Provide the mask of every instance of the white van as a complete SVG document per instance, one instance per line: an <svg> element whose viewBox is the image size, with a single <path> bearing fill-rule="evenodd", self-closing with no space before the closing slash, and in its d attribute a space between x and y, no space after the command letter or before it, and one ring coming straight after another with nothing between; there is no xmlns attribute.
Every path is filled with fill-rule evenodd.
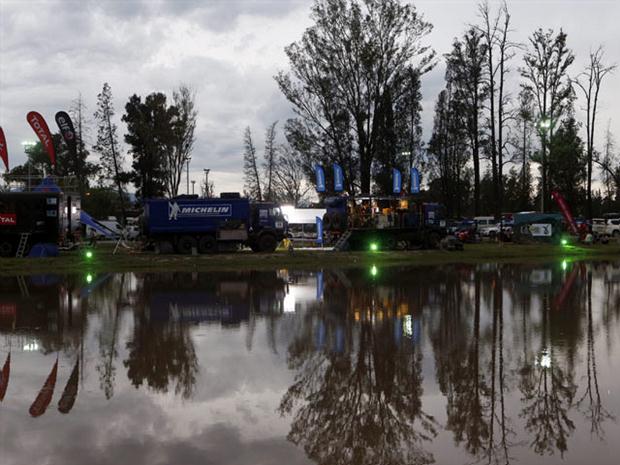
<svg viewBox="0 0 620 465"><path fill-rule="evenodd" d="M484 236L488 236L492 230L497 232L497 220L492 216L477 216L479 217L474 217L474 221L476 225L477 231L480 235Z"/></svg>

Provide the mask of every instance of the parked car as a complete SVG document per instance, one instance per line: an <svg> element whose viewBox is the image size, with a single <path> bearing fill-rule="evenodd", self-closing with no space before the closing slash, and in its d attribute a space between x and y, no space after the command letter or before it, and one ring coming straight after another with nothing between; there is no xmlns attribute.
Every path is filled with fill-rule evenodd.
<svg viewBox="0 0 620 465"><path fill-rule="evenodd" d="M486 229L486 234L489 238L494 239L499 236L504 241L512 239L513 227L513 222L509 223L511 224L505 223L497 223L491 226Z"/></svg>
<svg viewBox="0 0 620 465"><path fill-rule="evenodd" d="M606 230L606 234L615 238L616 238L620 237L620 218L615 218L613 219L608 219L607 221Z"/></svg>
<svg viewBox="0 0 620 465"><path fill-rule="evenodd" d="M595 236L600 237L609 237L620 238L620 218L593 218L591 224L592 232Z"/></svg>
<svg viewBox="0 0 620 465"><path fill-rule="evenodd" d="M486 237L490 236L492 230L495 234L498 232L497 227L497 220L492 216L480 216L478 217L474 217L474 223L475 221L477 231L481 236Z"/></svg>
<svg viewBox="0 0 620 465"><path fill-rule="evenodd" d="M596 236L602 236L606 235L606 219L602 218L593 218L592 221L592 233Z"/></svg>

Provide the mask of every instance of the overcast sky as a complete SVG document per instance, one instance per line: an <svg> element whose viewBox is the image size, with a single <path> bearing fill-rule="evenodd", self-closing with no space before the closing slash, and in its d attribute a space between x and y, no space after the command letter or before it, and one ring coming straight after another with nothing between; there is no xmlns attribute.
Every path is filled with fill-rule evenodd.
<svg viewBox="0 0 620 465"><path fill-rule="evenodd" d="M238 1L216 0L190 1L137 0L61 1L0 0L0 125L5 130L12 167L25 161L20 142L36 138L26 121L27 111L40 111L55 131L54 113L69 108L73 100L81 93L90 118L95 108L96 96L105 81L111 85L118 118L120 141L126 129L120 120L125 102L134 93L143 96L156 90L168 94L182 82L196 89L199 114L195 148L191 165L191 178L200 181L204 168L209 168L217 191L242 190L242 137L245 126L251 126L261 153L264 130L270 122L277 120L282 123L291 116L290 106L280 93L273 79L278 70L288 68L283 48L299 38L310 24L309 13L312 0L254 0ZM564 29L577 58L571 70L573 76L581 71L591 49L604 44L608 62L620 63L620 35L618 28L620 0L511 0L509 6L513 19L513 40L523 42L538 27ZM477 0L427 0L413 2L435 28L426 41L440 54L448 52L453 38L463 33L466 25L477 21ZM609 120L613 131L620 140L620 75L620 71L606 81L602 92L599 137L603 134ZM443 85L444 68L441 64L423 78L424 120L425 139L430 136L434 100ZM518 56L512 63L511 86L517 85L520 60Z"/></svg>

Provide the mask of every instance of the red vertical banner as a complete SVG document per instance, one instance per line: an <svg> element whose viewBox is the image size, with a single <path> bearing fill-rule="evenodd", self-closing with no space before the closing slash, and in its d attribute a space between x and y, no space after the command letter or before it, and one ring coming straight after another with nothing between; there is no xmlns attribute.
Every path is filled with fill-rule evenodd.
<svg viewBox="0 0 620 465"><path fill-rule="evenodd" d="M4 163L7 172L9 170L8 150L7 147L6 140L2 127L0 127L0 157Z"/></svg>
<svg viewBox="0 0 620 465"><path fill-rule="evenodd" d="M56 156L52 136L48 126L43 117L37 112L32 111L27 114L27 120L38 137L50 157L52 168L55 168Z"/></svg>

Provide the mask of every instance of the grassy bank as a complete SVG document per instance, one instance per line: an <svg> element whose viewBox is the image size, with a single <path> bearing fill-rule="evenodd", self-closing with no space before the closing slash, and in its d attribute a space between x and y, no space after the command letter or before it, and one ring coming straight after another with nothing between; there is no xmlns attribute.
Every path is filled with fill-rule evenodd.
<svg viewBox="0 0 620 465"><path fill-rule="evenodd" d="M302 269L338 268L374 265L389 266L439 265L453 263L516 262L541 262L559 260L620 260L620 244L587 246L563 246L502 244L486 243L466 246L463 252L428 251L358 252L340 252L301 250L291 253L283 251L270 254L255 254L247 252L201 256L161 255L150 253L131 253L123 251L116 255L112 255L112 248L102 245L93 250L92 257L87 258L84 251L66 252L55 258L31 259L0 259L0 275L52 273L62 273L140 271L164 272L169 271L212 271L225 270L295 268Z"/></svg>

